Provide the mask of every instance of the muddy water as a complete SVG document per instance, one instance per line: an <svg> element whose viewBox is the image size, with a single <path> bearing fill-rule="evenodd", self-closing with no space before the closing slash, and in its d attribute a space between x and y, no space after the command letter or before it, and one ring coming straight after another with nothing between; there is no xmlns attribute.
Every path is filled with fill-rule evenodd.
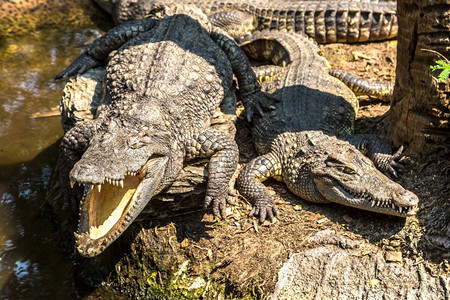
<svg viewBox="0 0 450 300"><path fill-rule="evenodd" d="M96 37L99 33L98 29L54 30L37 31L31 35L0 40L0 299L38 299L45 298L68 299L81 297L74 284L71 259L53 244L52 238L55 234L49 222L42 216L41 209L46 187L57 159L57 144L62 135L60 117L30 118L33 113L49 110L58 105L64 81L55 82L51 78L70 63L82 50L78 46Z"/></svg>

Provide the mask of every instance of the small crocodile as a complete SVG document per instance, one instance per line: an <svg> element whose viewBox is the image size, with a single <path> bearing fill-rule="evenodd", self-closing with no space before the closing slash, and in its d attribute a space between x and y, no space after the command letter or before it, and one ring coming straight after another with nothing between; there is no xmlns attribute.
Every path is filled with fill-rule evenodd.
<svg viewBox="0 0 450 300"><path fill-rule="evenodd" d="M380 171L396 176L396 168L401 166L397 161L401 156L401 148L393 156L388 142L374 136L352 134L358 102L355 96L345 84L329 74L330 67L326 59L318 54L319 48L305 37L296 33L269 32L255 33L242 43L241 47L249 57L272 62L276 68L277 75L264 82L263 89L279 100L272 111L254 119L252 130L257 152L262 155L247 163L237 179L238 189L243 196L253 202L252 215L258 216L261 223L266 219L272 220L278 212L269 194L261 182L271 177L284 182L293 193L308 201L320 203L333 202L366 210L403 217L415 214L418 202L417 196L390 179Z"/></svg>
<svg viewBox="0 0 450 300"><path fill-rule="evenodd" d="M95 0L100 6L113 15L114 23L119 24L134 19L144 18L151 9L173 3L189 3L201 8L208 16L212 23L222 28L235 37L241 36L249 31L268 29L293 31L307 34L319 43L347 42L349 43L375 41L390 39L396 37L398 29L396 13L396 1L331 0L327 1L316 0L296 1L274 1L262 0L254 1L234 0L222 1L206 0L188 1L170 0L166 1L156 0Z"/></svg>
<svg viewBox="0 0 450 300"><path fill-rule="evenodd" d="M194 7L176 5L158 11L150 18L132 21L114 28L96 40L68 67L54 78L58 79L83 72L101 64L110 56L106 68L105 83L106 95L105 104L99 107L95 118L77 125L66 133L61 143L59 169L66 200L73 200L84 188L83 197L79 203L80 217L76 238L77 249L81 255L90 257L99 254L119 236L136 218L152 197L171 184L177 177L183 166L183 162L198 157L211 157L208 170L209 176L205 201L205 207L211 204L215 215L225 216L225 207L228 199L229 183L237 165L238 151L235 141L223 133L209 127L213 114L224 98L234 91L232 83L234 73L240 87L239 96L243 102L261 113L271 102L263 103L270 98L263 93L247 58L234 41L221 30L211 25L204 14ZM82 185L74 189L69 189L75 185Z"/></svg>

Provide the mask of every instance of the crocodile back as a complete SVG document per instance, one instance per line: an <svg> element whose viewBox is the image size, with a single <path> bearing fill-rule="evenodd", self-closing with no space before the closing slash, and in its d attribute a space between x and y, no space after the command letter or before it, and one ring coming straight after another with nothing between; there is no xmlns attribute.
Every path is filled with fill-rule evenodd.
<svg viewBox="0 0 450 300"><path fill-rule="evenodd" d="M353 132L353 125L358 106L358 102L355 96L345 84L328 74L330 68L326 59L319 54L319 47L304 36L293 33L271 32L255 33L240 45L245 53L254 59L267 60L276 65L285 66L279 74L262 83L262 89L281 101L275 104L275 109L264 116L254 120L253 133L257 147L258 153L266 153L271 141L280 134L286 132L296 132L310 130L320 130L332 135L344 135Z"/></svg>
<svg viewBox="0 0 450 300"><path fill-rule="evenodd" d="M137 36L124 44L113 56L107 66L106 79L107 92L112 100L110 115L117 114L129 118L133 118L136 122L150 125L159 130L172 132L178 139L184 139L208 127L213 114L223 99L226 91L232 86L232 69L229 61L221 49L213 42L208 33L197 21L185 15L176 15L162 20L154 28Z"/></svg>

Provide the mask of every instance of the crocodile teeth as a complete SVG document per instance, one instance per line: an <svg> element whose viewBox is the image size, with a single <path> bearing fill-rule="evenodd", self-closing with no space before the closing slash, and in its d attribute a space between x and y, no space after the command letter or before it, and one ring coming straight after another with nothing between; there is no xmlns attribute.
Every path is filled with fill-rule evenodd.
<svg viewBox="0 0 450 300"><path fill-rule="evenodd" d="M371 207L375 206L376 203L375 200L372 200L371 206L373 206Z"/></svg>
<svg viewBox="0 0 450 300"><path fill-rule="evenodd" d="M399 207L399 212L402 213L403 212L403 208L401 207Z"/></svg>
<svg viewBox="0 0 450 300"><path fill-rule="evenodd" d="M75 181L71 180L70 179L70 184L71 188L73 188L75 184Z"/></svg>
<svg viewBox="0 0 450 300"><path fill-rule="evenodd" d="M123 180L120 180L120 185L122 189L124 188L124 184Z"/></svg>
<svg viewBox="0 0 450 300"><path fill-rule="evenodd" d="M89 189L90 187L90 191L92 191L94 188L94 184L90 184Z"/></svg>
<svg viewBox="0 0 450 300"><path fill-rule="evenodd" d="M101 191L101 184L97 185L98 192L100 193Z"/></svg>

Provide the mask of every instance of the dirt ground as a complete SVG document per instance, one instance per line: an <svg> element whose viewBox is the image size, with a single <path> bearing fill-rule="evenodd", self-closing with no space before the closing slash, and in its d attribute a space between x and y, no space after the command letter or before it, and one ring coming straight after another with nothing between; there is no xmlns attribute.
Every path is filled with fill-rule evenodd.
<svg viewBox="0 0 450 300"><path fill-rule="evenodd" d="M104 285L133 298L154 298L169 299L175 297L197 298L201 296L208 299L224 295L240 298L268 298L274 291L278 278L278 272L285 262L296 253L314 249L324 244L344 248L356 243L357 252L350 254L361 258L379 256L388 264L400 268L408 263L412 273L419 266L431 279L449 275L450 236L449 183L450 167L449 150L443 147L430 157L418 158L406 150L401 162L404 166L397 181L405 187L417 194L420 200L418 216L405 219L359 210L335 204L314 204L300 199L289 192L284 184L270 180L266 183L281 213L274 223L259 224L255 218L247 216L252 205L239 196L234 206L229 206L227 220L214 220L210 212L202 209L203 195L176 201L155 201L147 210L147 217L133 224L105 253L90 261L79 260L79 274L85 282L93 283L102 281ZM336 44L320 46L334 68L339 68L365 78L394 82L396 59L396 41L362 45L350 45ZM387 131L389 103L362 97L356 125L356 133L370 133L385 136ZM241 116L237 122L237 139L241 155L240 168L256 155L252 142L249 125ZM401 295L387 279L375 278L366 282L367 286L377 285L381 288ZM338 241L319 241L316 235L330 230L339 236ZM422 278L420 283L410 282L411 286L428 283Z"/></svg>

